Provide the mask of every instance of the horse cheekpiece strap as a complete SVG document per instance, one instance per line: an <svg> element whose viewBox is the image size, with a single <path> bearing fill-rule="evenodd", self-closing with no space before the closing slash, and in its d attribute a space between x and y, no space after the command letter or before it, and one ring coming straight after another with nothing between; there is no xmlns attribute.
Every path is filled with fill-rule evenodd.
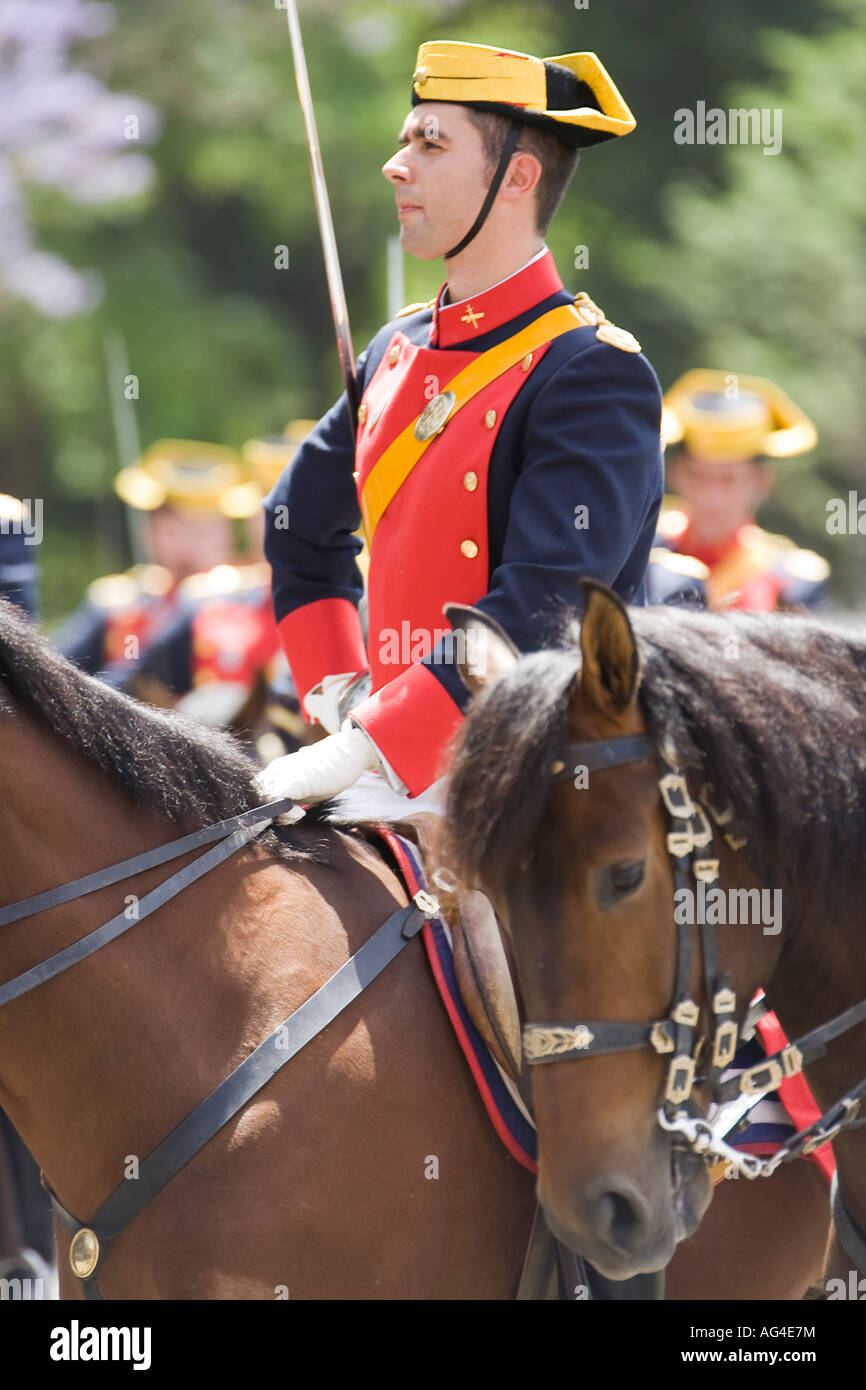
<svg viewBox="0 0 866 1390"><path fill-rule="evenodd" d="M699 1079L695 1073L706 1039L694 1037L699 1019L698 1005L689 996L691 948L687 923L677 922L677 961L673 1003L667 1019L648 1025L619 1021L526 1022L522 1033L526 1061L535 1065L646 1047L675 1052L668 1066L663 1103L657 1111L658 1125L707 1161L720 1156L749 1177L771 1174L779 1165L826 1143L843 1129L866 1122L857 1118L866 1090L865 1079L807 1128L796 1133L770 1160L740 1153L724 1142L697 1111L692 1095L695 1084L707 1085L713 1100L719 1104L733 1092L754 1091L756 1098L777 1088L784 1078L801 1072L803 1063L823 1054L826 1043L866 1018L866 1001L861 1002L732 1081L720 1083L720 1074L733 1057L737 1045L736 1000L729 975L717 973L713 925L701 922L704 985L714 1023L710 1066ZM574 778L581 771L598 771L654 758L662 769L658 788L670 824L685 823L685 829L672 829L666 836L667 851L672 857L675 888L688 887L691 877L710 884L719 878L718 858L693 859L693 852L712 843L714 833L706 810L735 852L747 841L724 829L734 817L731 807L717 807L712 787L707 784L696 802L683 775L669 763L677 755L661 752L647 735L631 736L562 745L549 768L551 782ZM857 1251L863 1243L857 1232Z"/></svg>

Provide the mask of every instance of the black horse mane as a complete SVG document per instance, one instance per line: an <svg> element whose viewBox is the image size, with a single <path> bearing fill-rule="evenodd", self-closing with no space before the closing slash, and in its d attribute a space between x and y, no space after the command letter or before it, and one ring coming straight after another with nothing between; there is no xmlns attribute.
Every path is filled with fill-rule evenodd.
<svg viewBox="0 0 866 1390"><path fill-rule="evenodd" d="M189 832L237 815L262 803L253 783L256 768L234 738L172 711L164 711L140 703L79 670L52 647L43 635L9 603L0 599L0 715L15 715L17 705L43 720L61 738L128 790L137 806ZM328 862L327 843L303 843L295 827L274 827L257 838L257 843L286 860ZM308 813L301 827L319 819Z"/></svg>
<svg viewBox="0 0 866 1390"><path fill-rule="evenodd" d="M858 867L866 871L866 637L793 615L712 614L664 608L630 610L642 671L639 699L650 734L675 756L694 794L708 781L715 787L715 805L732 804L738 831L749 837L744 855L760 875L771 869L774 884L803 882L832 899L845 874ZM448 782L444 849L449 867L468 885L500 885L528 855L544 814L550 784L543 774L563 740L570 691L580 665L579 624L573 617L560 632L560 647L531 655L474 700L455 742Z"/></svg>

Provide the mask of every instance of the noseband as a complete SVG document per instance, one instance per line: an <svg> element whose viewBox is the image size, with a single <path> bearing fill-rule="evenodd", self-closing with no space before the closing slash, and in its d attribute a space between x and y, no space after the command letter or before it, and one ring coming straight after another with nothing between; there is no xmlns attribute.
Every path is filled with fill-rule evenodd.
<svg viewBox="0 0 866 1390"><path fill-rule="evenodd" d="M691 996L693 948L689 921L676 922L676 967L673 997L668 1016L645 1025L631 1021L527 1022L523 1030L524 1055L534 1065L591 1057L649 1047L660 1055L670 1055L657 1117L660 1127L673 1133L675 1147L686 1148L712 1162L722 1157L747 1177L769 1176L781 1163L811 1152L834 1138L843 1129L866 1121L857 1119L861 1101L866 1097L866 1079L858 1084L808 1128L797 1133L769 1159L740 1152L725 1142L701 1113L693 1093L700 1086L717 1105L745 1096L751 1105L826 1052L826 1043L866 1018L866 1000L797 1040L761 1063L722 1083L721 1075L734 1058L741 1035L737 1020L737 1000L730 973L718 971L714 925L699 921L705 995L709 1002L710 1038L697 1033L701 1008ZM564 744L550 766L550 781L576 780L577 773L602 771L634 763L655 761L660 768L659 789L668 822L667 849L672 861L675 892L691 888L692 879L709 884L719 879L719 858L696 857L695 851L711 852L715 833L707 812L733 850L741 849L747 841L734 835L732 807L717 808L709 784L693 800L684 776L664 759L653 739L641 734L605 740Z"/></svg>

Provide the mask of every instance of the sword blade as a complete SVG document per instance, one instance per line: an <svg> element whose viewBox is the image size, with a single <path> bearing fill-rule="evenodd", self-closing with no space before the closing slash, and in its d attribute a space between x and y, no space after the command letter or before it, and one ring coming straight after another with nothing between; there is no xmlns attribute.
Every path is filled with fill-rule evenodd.
<svg viewBox="0 0 866 1390"><path fill-rule="evenodd" d="M326 183L298 14L296 0L286 0L286 11L299 99L304 121L310 159L313 190L325 262L326 274L341 367L347 395L353 432L356 428L358 397L356 369L343 282Z"/></svg>

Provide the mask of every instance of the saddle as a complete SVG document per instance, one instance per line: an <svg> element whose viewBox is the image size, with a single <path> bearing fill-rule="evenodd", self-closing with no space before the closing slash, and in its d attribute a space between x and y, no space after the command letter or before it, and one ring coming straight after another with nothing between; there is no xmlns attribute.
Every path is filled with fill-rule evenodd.
<svg viewBox="0 0 866 1390"><path fill-rule="evenodd" d="M488 897L479 891L465 890L453 893L443 888L434 878L427 889L438 901L440 915L451 932L454 968L461 997L472 1022L492 1055L527 1099L529 1089L522 1059L521 1029L517 979L511 948ZM386 827L407 839L415 846L424 865L435 864L439 817L433 813L420 812Z"/></svg>

